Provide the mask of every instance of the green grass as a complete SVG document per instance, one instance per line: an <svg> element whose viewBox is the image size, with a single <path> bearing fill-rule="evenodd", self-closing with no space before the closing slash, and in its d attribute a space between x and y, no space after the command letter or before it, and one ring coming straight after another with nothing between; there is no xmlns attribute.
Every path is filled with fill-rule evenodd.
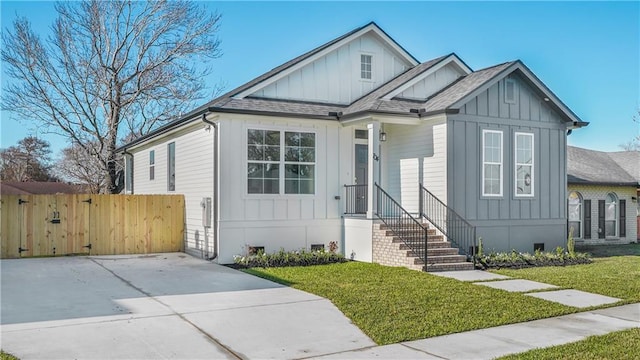
<svg viewBox="0 0 640 360"><path fill-rule="evenodd" d="M349 262L349 263L303 267L271 268L256 268L244 270L249 273L291 286L329 299L357 326L378 344L388 344L471 330L491 327L572 313L578 309L515 293L511 293L403 268L396 268L367 263Z"/></svg>
<svg viewBox="0 0 640 360"><path fill-rule="evenodd" d="M568 288L624 299L624 303L640 302L640 256L614 256L616 257L595 258L592 264L579 265L563 267L547 267L529 268L516 270L504 269L491 271L504 275L546 283Z"/></svg>
<svg viewBox="0 0 640 360"><path fill-rule="evenodd" d="M576 251L584 252L588 253L593 257L607 257L616 256L633 255L640 256L640 243L632 243L634 244L614 245L588 245L590 246L580 245L581 246L576 245Z"/></svg>
<svg viewBox="0 0 640 360"><path fill-rule="evenodd" d="M534 360L542 360L546 359L553 360L557 359L572 360L609 359L613 360L636 359L640 358L640 327L628 330L615 332L606 335L589 337L584 340L578 342L541 349L532 350L524 353L516 354L499 358L501 360L529 359Z"/></svg>

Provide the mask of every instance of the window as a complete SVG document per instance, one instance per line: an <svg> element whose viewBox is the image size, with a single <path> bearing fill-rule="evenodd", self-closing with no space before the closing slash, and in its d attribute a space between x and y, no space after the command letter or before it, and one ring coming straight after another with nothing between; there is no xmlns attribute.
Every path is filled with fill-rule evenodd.
<svg viewBox="0 0 640 360"><path fill-rule="evenodd" d="M502 196L502 156L502 131L487 130L483 130L483 143L482 156L483 160L482 175L482 196Z"/></svg>
<svg viewBox="0 0 640 360"><path fill-rule="evenodd" d="M175 161L175 142L167 144L167 191L175 191L176 180Z"/></svg>
<svg viewBox="0 0 640 360"><path fill-rule="evenodd" d="M613 193L608 193L605 202L605 237L613 237L617 236L617 228L616 224L617 214L617 196Z"/></svg>
<svg viewBox="0 0 640 360"><path fill-rule="evenodd" d="M149 153L149 178L150 180L154 180L155 176L155 151L153 150L152 149Z"/></svg>
<svg viewBox="0 0 640 360"><path fill-rule="evenodd" d="M125 155L125 192L128 193L132 193L133 189L133 157L130 155Z"/></svg>
<svg viewBox="0 0 640 360"><path fill-rule="evenodd" d="M247 193L252 194L315 194L315 133L269 130L249 129L247 139Z"/></svg>
<svg viewBox="0 0 640 360"><path fill-rule="evenodd" d="M505 82L505 90L504 94L505 102L511 104L515 104L516 102L516 83L514 79L506 79Z"/></svg>
<svg viewBox="0 0 640 360"><path fill-rule="evenodd" d="M582 238L581 230L582 228L581 224L583 216L582 214L583 210L582 201L583 203L582 197L580 193L574 191L569 194L568 201L568 220L569 230L573 229L573 238Z"/></svg>
<svg viewBox="0 0 640 360"><path fill-rule="evenodd" d="M362 130L356 129L355 132L355 138L358 139L368 139L368 130Z"/></svg>
<svg viewBox="0 0 640 360"><path fill-rule="evenodd" d="M371 80L372 78L372 55L369 55L361 54L361 79Z"/></svg>
<svg viewBox="0 0 640 360"><path fill-rule="evenodd" d="M534 196L534 138L533 134L523 133L515 133L515 183L516 187L515 192L515 196Z"/></svg>

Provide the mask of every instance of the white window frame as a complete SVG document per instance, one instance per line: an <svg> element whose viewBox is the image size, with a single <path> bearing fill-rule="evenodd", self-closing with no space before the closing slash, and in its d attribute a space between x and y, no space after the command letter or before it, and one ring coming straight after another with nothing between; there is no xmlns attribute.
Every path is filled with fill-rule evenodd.
<svg viewBox="0 0 640 360"><path fill-rule="evenodd" d="M514 135L514 196L522 198L530 198L535 196L535 137L533 133L519 132L515 132ZM518 166L531 166L531 185L530 183L531 190L531 194L518 194L518 185L517 181L518 173ZM524 163L520 163L517 161L518 141L518 136L527 136L531 138L531 164Z"/></svg>
<svg viewBox="0 0 640 360"><path fill-rule="evenodd" d="M149 153L149 179L150 181L154 181L155 179L155 150L150 150Z"/></svg>
<svg viewBox="0 0 640 360"><path fill-rule="evenodd" d="M291 197L312 197L316 195L317 191L317 182L318 176L317 172L318 166L318 135L316 131L309 129L295 128L262 127L258 126L246 126L244 132L244 143L245 149L244 160L245 196L250 197L280 197L284 196ZM249 160L248 155L248 130L275 131L280 132L280 157L278 161L269 161ZM249 193L248 188L248 182L249 178L246 170L249 163L276 163L279 165L278 176L278 193ZM285 160L286 139L284 134L288 132L314 134L314 162L294 162ZM286 193L286 165L293 165L291 164L306 165L314 165L313 193Z"/></svg>
<svg viewBox="0 0 640 360"><path fill-rule="evenodd" d="M482 129L482 142L481 161L482 165L481 184L481 192L483 197L487 197L494 198L503 196L504 180L503 171L504 173L504 135L503 131L499 130ZM489 133L496 134L500 134L500 162L485 162L485 135ZM485 165L499 165L500 169L499 175L500 185L500 190L498 194L489 194L485 192L485 183L486 179L485 174Z"/></svg>
<svg viewBox="0 0 640 360"><path fill-rule="evenodd" d="M516 104L517 102L517 84L515 80L516 79L508 79L510 78L506 79L505 80L504 99L505 103L510 104ZM513 89L513 99L509 99L507 95L508 93L507 88L511 85Z"/></svg>
<svg viewBox="0 0 640 360"><path fill-rule="evenodd" d="M617 238L619 233L619 224L620 216L619 207L620 199L618 195L613 192L609 192L605 197L605 228L604 230L605 234L605 238ZM608 204L611 204L608 201L609 195L611 195L613 199L614 209L614 213L613 220L607 218L608 208ZM613 221L614 227L614 235L608 235L606 230L607 228L607 222L611 222L609 221Z"/></svg>
<svg viewBox="0 0 640 360"><path fill-rule="evenodd" d="M359 66L358 68L360 76L359 77L360 80L370 82L374 81L374 54L370 53L360 53L359 60ZM363 77L363 70L362 66L366 64L362 61L364 56L369 57L370 62L369 63L370 69L369 73L370 77L368 78Z"/></svg>
<svg viewBox="0 0 640 360"><path fill-rule="evenodd" d="M584 235L583 221L584 217L584 206L583 208L584 199L581 193L577 191L570 191L568 198L567 196L568 201L568 205L572 205L569 203L569 199L571 196L571 194L575 193L577 197L578 201L578 219L573 221L567 213L568 222L569 224L573 222L578 222L578 230L580 233L578 237L574 232L573 237L579 239L583 237Z"/></svg>

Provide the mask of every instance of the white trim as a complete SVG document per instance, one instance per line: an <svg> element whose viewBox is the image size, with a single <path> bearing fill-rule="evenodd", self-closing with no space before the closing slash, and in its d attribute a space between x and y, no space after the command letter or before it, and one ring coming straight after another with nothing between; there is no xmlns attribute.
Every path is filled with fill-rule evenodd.
<svg viewBox="0 0 640 360"><path fill-rule="evenodd" d="M496 130L482 129L482 139L481 164L482 168L481 173L481 192L483 197L503 197L504 179L503 173L504 169L504 132L500 130ZM485 134L489 133L500 134L500 163L489 162L485 162ZM500 172L499 176L500 184L500 190L498 194L489 194L485 193L485 164L491 164L500 166Z"/></svg>
<svg viewBox="0 0 640 360"><path fill-rule="evenodd" d="M609 192L605 197L605 207L604 211L605 229L604 228L605 239L607 238L611 239L612 238L619 238L620 209L620 197L614 192ZM613 222L614 222L614 235L607 235L606 229L607 222L612 220L607 219L607 199L611 194L615 200L613 202L615 207L614 212L615 210L614 217Z"/></svg>
<svg viewBox="0 0 640 360"><path fill-rule="evenodd" d="M534 133L518 132L514 132L514 147L513 145L514 152L514 196L518 198L530 198L535 197L535 138ZM519 162L518 164L517 160L518 138L519 135L525 136L529 136L531 139L531 164L519 164L526 166L531 166L531 194L518 194L517 174Z"/></svg>
<svg viewBox="0 0 640 360"><path fill-rule="evenodd" d="M371 24L315 54L293 65L241 92L233 96L234 99L241 99L252 94L289 75L295 71L309 64L357 38L369 32L373 32L375 34L398 54L413 66L418 65L418 62L407 52L398 45L378 27L374 24Z"/></svg>
<svg viewBox="0 0 640 360"><path fill-rule="evenodd" d="M285 126L272 126L257 124L247 124L243 126L244 166L243 174L244 184L244 198L276 199L284 197L312 197L317 195L318 175L317 171L318 167L318 134L316 129ZM280 134L280 157L277 162L279 167L278 189L279 193L249 193L247 188L248 182L247 166L249 162L256 163L276 163L276 161L268 162L269 161L248 160L248 130L278 131ZM313 163L309 162L290 162L285 161L285 132L313 133L315 138L314 153L315 160ZM314 186L313 193L305 194L285 193L285 168L287 164L314 165Z"/></svg>
<svg viewBox="0 0 640 360"><path fill-rule="evenodd" d="M571 205L569 199L572 193L576 193L578 200L578 220L571 220L569 214L567 214L567 219L568 223L575 222L579 222L578 229L580 232L580 236L576 236L576 234L572 234L575 239L582 239L584 236L584 220L583 222L584 216L584 199L582 195L579 191L572 190L567 197L568 207Z"/></svg>
<svg viewBox="0 0 640 360"><path fill-rule="evenodd" d="M459 108L467 103L471 99L477 96L481 93L485 91L490 87L516 70L520 70L523 75L546 97L550 99L549 101L555 105L573 122L582 122L567 106L562 103L558 97L554 94L540 81L536 78L534 74L519 61L517 61L505 69L481 86L453 104L449 107L454 109Z"/></svg>
<svg viewBox="0 0 640 360"><path fill-rule="evenodd" d="M362 81L363 82L375 82L375 66L374 68L375 62L375 54L371 52L362 51L358 51L358 56L359 58L357 62L359 65L359 73L360 75L358 80ZM370 78L363 78L362 75L362 63L363 65L362 58L364 56L368 56L370 59L370 64L369 62L370 68L369 72L370 74Z"/></svg>
<svg viewBox="0 0 640 360"><path fill-rule="evenodd" d="M390 100L404 91L413 86L417 83L446 66L452 63L454 64L467 75L471 73L471 69L462 62L455 54L451 54L451 55L441 61L422 73L412 78L406 82L382 97L383 100Z"/></svg>

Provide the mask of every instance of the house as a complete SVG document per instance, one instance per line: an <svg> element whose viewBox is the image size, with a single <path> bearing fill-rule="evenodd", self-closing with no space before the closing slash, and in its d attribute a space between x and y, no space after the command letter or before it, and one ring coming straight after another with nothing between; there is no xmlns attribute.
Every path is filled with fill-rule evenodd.
<svg viewBox="0 0 640 360"><path fill-rule="evenodd" d="M603 152L568 146L568 214L569 228L573 230L573 235L577 243L590 244L624 244L638 241L638 225L640 220L639 216L638 197L640 193L640 151Z"/></svg>
<svg viewBox="0 0 640 360"><path fill-rule="evenodd" d="M477 238L482 238L485 249L532 251L536 248L564 246L566 239L566 135L568 130L587 126L520 61L512 61L474 71L454 53L421 63L377 25L372 22L316 48L236 88L168 124L120 148L126 159L125 191L131 193L183 193L186 201L186 251L223 263L232 263L233 257L261 247L268 253L281 249L320 248L335 240L345 255L357 260L409 266L425 264L436 270L464 268L465 256L474 251Z"/></svg>
<svg viewBox="0 0 640 360"><path fill-rule="evenodd" d="M70 184L58 182L23 182L11 181L13 182L2 181L0 184L0 193L3 195L21 195L50 194L72 194L80 192L76 186Z"/></svg>

